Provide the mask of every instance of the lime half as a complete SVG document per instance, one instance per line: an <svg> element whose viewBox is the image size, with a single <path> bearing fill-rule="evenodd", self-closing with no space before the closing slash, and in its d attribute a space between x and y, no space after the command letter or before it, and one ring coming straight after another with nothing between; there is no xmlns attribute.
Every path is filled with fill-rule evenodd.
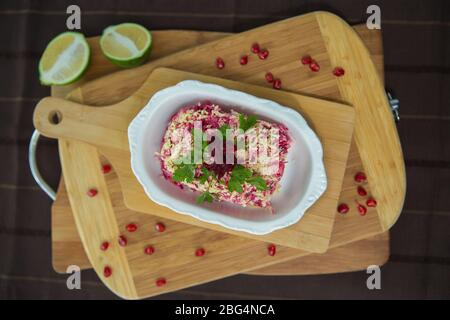
<svg viewBox="0 0 450 320"><path fill-rule="evenodd" d="M100 41L101 50L108 59L115 64L122 67L133 67L142 64L148 57L151 50L152 40L151 33L144 27L140 25L132 23L124 23L117 25L108 27L103 32Z"/></svg>
<svg viewBox="0 0 450 320"><path fill-rule="evenodd" d="M90 48L85 38L82 34L74 32L65 32L54 38L47 46L39 62L39 71L41 83L45 85L65 85L74 82L80 78L87 68L90 58Z"/></svg>

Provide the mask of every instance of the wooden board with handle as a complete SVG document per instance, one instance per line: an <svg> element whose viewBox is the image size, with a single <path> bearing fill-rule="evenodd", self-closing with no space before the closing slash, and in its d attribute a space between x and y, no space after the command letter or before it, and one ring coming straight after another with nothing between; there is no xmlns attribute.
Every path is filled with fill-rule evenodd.
<svg viewBox="0 0 450 320"><path fill-rule="evenodd" d="M221 39L159 59L136 69L123 71L108 76L108 86L112 88L109 99L116 102L124 99L145 81L148 75L153 69L163 66L260 85L267 86L264 76L268 70L283 80L283 90L314 95L347 103L355 108L356 118L353 148L357 148L354 161L367 173L369 193L379 201L376 210L379 225L370 225L365 229L356 229L348 233L343 231L342 236L347 243L366 237L373 233L373 228L378 228L378 233L388 230L395 222L400 214L403 205L406 189L405 169L401 147L395 125L383 86L369 52L356 32L340 18L328 12L316 12L284 20ZM102 96L95 93L103 87L106 80L100 78L78 88L75 95L89 97L83 102L90 105L101 105ZM256 40L261 46L270 50L268 59L260 62L255 55L250 55L249 63L244 67L238 64L240 54L248 53L251 45ZM301 65L300 58L304 55L311 55L320 64L320 71L316 73L309 72L307 67ZM225 59L226 67L221 70L217 69L214 62L217 55ZM343 67L346 74L342 77L336 78L331 71L337 66ZM348 176L355 175L356 167L348 171ZM348 219L347 224L356 226L358 222Z"/></svg>
<svg viewBox="0 0 450 320"><path fill-rule="evenodd" d="M374 211L369 211L368 215L363 220L356 214L354 210L351 210L347 216L339 216L338 218L340 223L338 228L335 229L339 232L334 233L335 236L332 240L332 245L344 244L353 240L348 238L348 232L352 232L353 238L356 239L360 239L380 232L379 224L377 224L377 217ZM348 170L350 178L345 181L348 185L347 190L343 195L343 200L351 199L354 198L354 185L351 184L351 175L358 170L362 170L361 162L358 156L358 152L354 152L352 156ZM193 281L192 284L199 283L205 280L200 278ZM300 256L305 253L298 252L296 256L294 253L291 257ZM112 99L120 97L120 94L109 97ZM89 94L84 95L89 99ZM122 84L116 83L117 87ZM242 271L246 270L244 265ZM124 90L121 94L126 94ZM83 93L82 89L79 93ZM101 101L102 97L97 101ZM280 257L282 261L283 256ZM277 258L277 262L279 262L278 257ZM89 86L85 87L89 89Z"/></svg>
<svg viewBox="0 0 450 320"><path fill-rule="evenodd" d="M157 218L150 225L136 217L128 217L128 222L135 222L139 227L138 232L130 234L125 232L125 222L118 219L112 203L111 189L106 186L106 179L100 174L101 164L95 147L86 143L98 144L100 149L106 156L121 179L122 192L132 185L139 186L130 170L126 136L128 122L143 105L133 95L126 104L100 108L93 108L55 98L44 98L35 109L34 122L37 129L45 135L66 140L60 142L62 167L65 177L71 176L69 172L76 172L78 176L65 180L77 227L89 260L105 284L114 292L123 298L140 298L228 275L236 273L236 269L261 267L273 261L267 258L267 245L259 241L246 242L238 237L231 237L225 242L223 236L211 231L210 237L202 228L188 228L184 225L166 221L167 232L160 236L154 229ZM336 103L211 77L192 74L162 68L154 71L139 92L149 94L185 79L194 79L211 83L216 83L277 101L299 109L315 129L324 146L325 163L330 184L325 194L316 203L331 202L316 213L330 212L335 208L344 172L353 129L353 108ZM179 272L182 265L194 265L197 261L200 265L193 278ZM210 254L200 259L194 255L195 250L202 243ZM150 258L144 254L144 247L149 244L154 245L157 251ZM125 233L129 244L123 248L117 244L117 238ZM165 288L160 288L154 283L163 277L171 279ZM276 259L288 259L289 252L280 248ZM94 197L88 197L85 192L94 186L100 192ZM100 276L105 267L112 268L114 276ZM100 251L100 244L107 240L111 247L105 252ZM190 248L179 252L181 239ZM297 226L314 212L315 204ZM80 139L85 143L77 142L71 145L70 139ZM60 122L53 121L53 114L58 114ZM147 243L143 243L143 238L151 236ZM173 261L167 261L167 255L174 257ZM310 230L314 231L315 224L311 224ZM222 261L225 256L229 266ZM130 171L124 179L124 171ZM330 230L334 219L333 211ZM158 211L164 209L153 206ZM250 260L250 252L254 252Z"/></svg>
<svg viewBox="0 0 450 320"><path fill-rule="evenodd" d="M335 210L340 192L353 130L353 108L336 103L318 99L217 78L161 68L155 70L139 91L127 99L113 106L94 108L55 98L45 98L37 105L34 115L34 124L42 134L56 138L74 139L93 144L111 161L121 181L125 202L130 209L174 220L246 237L314 252L322 252L326 251L334 222ZM162 89L188 79L199 80L203 82L219 84L225 87L238 90L278 102L296 109L304 116L320 137L324 150L324 159L328 182L327 190L321 198L308 210L306 215L296 224L269 234L260 236L232 230L216 225L203 222L185 215L176 213L151 201L145 193L131 170L127 133L128 124L153 94ZM52 123L52 114L57 114L62 118L59 124ZM62 159L63 167L67 159Z"/></svg>
<svg viewBox="0 0 450 320"><path fill-rule="evenodd" d="M344 272L363 269L372 264L381 265L386 261L389 255L389 241L388 233L334 248L323 254L313 254L249 272L256 274L310 274ZM69 265L77 264L82 269L91 267L78 234L63 181L61 181L56 200L52 206L52 256L53 266L56 271L63 273ZM194 45L224 37L225 34L205 32L185 31L153 31L153 39L160 45L153 47L152 58L159 57L178 49L176 45L185 46ZM378 71L383 79L383 65L381 39L381 33L377 30L368 30L365 25L354 27L370 51ZM89 40L93 54L91 67L86 78L91 79L102 75L106 72L113 72L117 69L101 55L98 46L98 38L90 38ZM51 95L63 97L74 87L53 87ZM107 182L109 189L116 184L113 176ZM105 95L102 105L107 105L113 103ZM118 210L114 206L118 218L125 210ZM342 220L338 218L335 224L339 224ZM113 206L118 203L117 199L113 201ZM145 219L151 219L151 217L145 215Z"/></svg>
<svg viewBox="0 0 450 320"><path fill-rule="evenodd" d="M370 265L383 265L389 257L389 233L384 233L345 245L334 247L323 254L313 254L289 248L279 247L277 251L283 254L272 257L267 256L266 245L252 240L237 241L236 237L229 235L219 236L215 231L203 230L190 226L194 231L188 236L181 234L177 237L177 230L183 229L184 224L168 220L163 220L144 214L131 211L124 206L118 177L114 173L106 175L106 184L116 217L121 226L131 221L139 223L138 228L146 228L147 232L134 241L141 243L141 249L147 244L155 244L156 250L160 250L159 244L168 239L175 241L178 245L163 244L163 248L172 248L170 252L166 252L163 259L158 259L160 274L165 277L181 269L190 275L186 278L176 279L183 285L174 286L173 290L212 280L208 278L211 274L204 275L203 270L196 270L197 265L192 263L187 252L192 253L198 247L205 247L208 255L210 250L217 246L216 241L220 241L222 249L232 246L234 250L215 252L213 263L223 263L220 261L229 261L233 263L232 269L228 264L221 268L211 265L215 271L213 275L215 279L247 270L249 274L264 275L301 275L346 272L365 269ZM52 209L53 267L57 272L65 273L69 265L76 265L83 269L93 268L86 254L76 228L64 182L62 180ZM168 231L169 238L158 240L158 246L154 241L154 234L150 231L155 222L162 222L166 225L172 227ZM251 260L265 258L255 264L264 263L265 267L253 269ZM202 242L195 238L200 233ZM152 265L148 265L146 270L151 270ZM172 265L173 260L177 261L176 266ZM241 252L246 252L247 256L243 256ZM173 278L166 279L172 283ZM148 281L151 282L149 271ZM121 231L126 234L122 227Z"/></svg>
<svg viewBox="0 0 450 320"><path fill-rule="evenodd" d="M345 216L337 216L341 225L340 228L334 228L340 231L336 235L336 240L332 241L332 245L344 244L349 239L343 236L342 230L350 228L352 232L358 233L358 230L365 230L360 234L361 238L371 232L379 232L376 227L377 217L375 211L369 211L368 215L361 219L354 210ZM266 247L256 246L251 250L247 250L248 247L240 247L241 243L237 244L234 242L231 246L237 250L225 253L227 261L235 261L230 265L226 265L226 269L221 271L222 277L233 273L234 272L241 272L249 270L249 252L261 255L261 250L266 252ZM196 268L196 264L188 264L192 268L188 274L176 279L169 279L170 286L163 289L152 288L155 290L146 293L151 295L169 291L215 279L211 273L195 273ZM286 248L280 248L276 257L272 257L271 261L264 260L265 254L258 260L260 266L269 265L305 255L307 253ZM163 264L165 273L170 275L173 269L170 261L179 260L180 256L175 253L165 257L169 259L169 263ZM352 170L362 170L357 152L352 157L348 167ZM321 272L332 272L332 270L339 271L333 268L332 264L327 270L327 264L325 259L323 267L316 269ZM152 281L152 276L148 273L144 278L147 280L145 282L148 286ZM349 268L357 268L358 262L345 264ZM125 215L130 212L118 209L116 213ZM117 197L111 196L111 199L118 199L115 205L119 205L121 197ZM253 246L252 241L246 241L246 245ZM238 253L246 252L248 256L243 256ZM364 261L360 261L359 267L364 266ZM222 239L222 243L228 243L227 239ZM340 259L338 255L333 261L339 261ZM369 244L376 244L380 242L374 241ZM310 261L316 261L312 255ZM314 270L314 266L310 266L309 270ZM347 183L352 180L347 178ZM382 255L387 254L380 251ZM75 171L75 176L79 173ZM216 235L213 239L218 239ZM355 255L359 252L355 250ZM270 273L270 270L264 272ZM152 216L145 216L150 218ZM378 260L382 262L385 260Z"/></svg>

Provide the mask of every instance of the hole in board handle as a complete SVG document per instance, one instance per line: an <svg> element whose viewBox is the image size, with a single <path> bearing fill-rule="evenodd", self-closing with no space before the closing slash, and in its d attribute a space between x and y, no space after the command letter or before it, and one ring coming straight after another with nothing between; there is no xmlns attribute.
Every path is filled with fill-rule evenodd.
<svg viewBox="0 0 450 320"><path fill-rule="evenodd" d="M49 113L49 118L48 118L50 123L54 125L58 125L62 120L62 115L60 111L54 110Z"/></svg>

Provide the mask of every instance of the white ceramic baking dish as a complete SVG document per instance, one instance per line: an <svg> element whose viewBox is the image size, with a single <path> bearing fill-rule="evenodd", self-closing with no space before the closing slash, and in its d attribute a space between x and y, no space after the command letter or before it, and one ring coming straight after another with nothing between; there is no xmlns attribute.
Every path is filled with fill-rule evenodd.
<svg viewBox="0 0 450 320"><path fill-rule="evenodd" d="M323 149L317 136L310 128L304 118L296 111L272 101L260 98L238 91L225 88L221 86L197 81L187 80L157 92L129 125L128 134L131 156L131 167L136 177L143 187L146 193L154 202L178 212L206 222L217 224L230 229L261 235L289 226L299 221L306 211L326 190L327 182L323 159ZM162 175L159 159L154 155L161 149L161 141L171 117L175 113L183 106L207 100L229 107L247 114L253 114L267 120L284 124L293 142L289 150L284 174L280 182L280 190L271 198L275 214L263 208L244 208L234 204L223 202L197 204L195 200L199 193L188 190L182 190L165 179Z"/></svg>

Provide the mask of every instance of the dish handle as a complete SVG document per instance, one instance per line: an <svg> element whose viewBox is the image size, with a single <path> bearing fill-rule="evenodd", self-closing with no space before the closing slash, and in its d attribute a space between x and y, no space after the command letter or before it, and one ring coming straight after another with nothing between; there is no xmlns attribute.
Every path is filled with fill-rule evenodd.
<svg viewBox="0 0 450 320"><path fill-rule="evenodd" d="M56 193L53 188L51 188L42 176L38 168L36 158L36 151L40 135L38 131L34 130L30 140L29 148L28 152L29 164L32 175L39 187L54 201L56 198Z"/></svg>
<svg viewBox="0 0 450 320"><path fill-rule="evenodd" d="M130 117L134 116L130 110L123 107L119 104L112 106L98 108L84 105L59 98L49 97L41 99L35 108L33 116L33 122L35 127L41 135L52 138L61 139L72 139L82 141L98 147L104 147L124 150L128 150L127 128L130 121Z"/></svg>

